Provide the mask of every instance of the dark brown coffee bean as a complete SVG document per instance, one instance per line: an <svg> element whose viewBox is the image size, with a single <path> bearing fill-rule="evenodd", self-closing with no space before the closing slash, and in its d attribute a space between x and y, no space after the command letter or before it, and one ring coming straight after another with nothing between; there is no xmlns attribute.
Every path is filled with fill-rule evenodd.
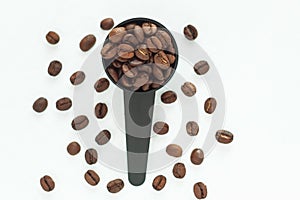
<svg viewBox="0 0 300 200"><path fill-rule="evenodd" d="M217 103L216 99L212 98L208 98L205 102L204 109L206 113L211 114L215 111L217 104Z"/></svg>
<svg viewBox="0 0 300 200"><path fill-rule="evenodd" d="M200 149L194 149L191 154L190 158L192 163L196 165L199 165L203 162L204 158L204 152Z"/></svg>
<svg viewBox="0 0 300 200"><path fill-rule="evenodd" d="M72 100L69 98L66 97L62 98L58 100L57 100L56 104L56 108L61 111L65 111L71 108L72 106Z"/></svg>
<svg viewBox="0 0 300 200"><path fill-rule="evenodd" d="M182 163L178 163L174 165L173 170L173 175L177 178L181 179L185 177L186 173L186 168L184 164Z"/></svg>
<svg viewBox="0 0 300 200"><path fill-rule="evenodd" d="M191 136L195 136L197 135L199 131L199 127L197 122L193 121L189 121L186 125L186 129L187 133Z"/></svg>
<svg viewBox="0 0 300 200"><path fill-rule="evenodd" d="M80 45L79 45L81 50L85 52L89 50L95 45L96 41L96 37L94 35L90 34L86 36L80 41Z"/></svg>
<svg viewBox="0 0 300 200"><path fill-rule="evenodd" d="M49 43L53 45L57 44L60 40L60 39L59 35L55 32L53 31L51 31L47 33L46 38L46 39L48 42Z"/></svg>
<svg viewBox="0 0 300 200"><path fill-rule="evenodd" d="M95 114L98 119L103 119L106 115L108 111L107 105L103 103L98 103L95 107Z"/></svg>
<svg viewBox="0 0 300 200"><path fill-rule="evenodd" d="M207 188L205 184L201 182L197 182L199 183L194 184L194 194L197 199L205 199L207 196Z"/></svg>
<svg viewBox="0 0 300 200"><path fill-rule="evenodd" d="M101 54L104 59L111 59L117 54L117 50L118 50L116 46L115 45L111 43L108 43L104 45L101 51Z"/></svg>
<svg viewBox="0 0 300 200"><path fill-rule="evenodd" d="M81 148L80 144L76 142L72 142L68 145L67 149L68 153L73 156L76 155L80 152Z"/></svg>
<svg viewBox="0 0 300 200"><path fill-rule="evenodd" d="M55 187L55 183L51 177L47 175L43 177L40 180L40 184L43 190L46 190L44 191L48 192L52 191Z"/></svg>
<svg viewBox="0 0 300 200"><path fill-rule="evenodd" d="M232 142L234 138L234 136L231 132L224 130L219 130L218 132L217 130L216 137L216 138L219 143L228 144Z"/></svg>
<svg viewBox="0 0 300 200"><path fill-rule="evenodd" d="M98 154L96 150L94 149L89 149L87 150L86 150L85 154L85 158L86 162L90 165L92 165L96 163L97 163L98 158Z"/></svg>
<svg viewBox="0 0 300 200"><path fill-rule="evenodd" d="M42 97L39 98L34 102L32 108L33 106L33 110L39 113L40 113L46 110L47 106L48 106L48 102L46 98Z"/></svg>
<svg viewBox="0 0 300 200"><path fill-rule="evenodd" d="M167 91L161 95L161 101L166 104L170 104L175 102L177 99L177 94L175 92L171 91Z"/></svg>
<svg viewBox="0 0 300 200"><path fill-rule="evenodd" d="M114 25L114 20L111 18L105 18L107 19L103 19L100 24L100 27L104 30L110 30Z"/></svg>
<svg viewBox="0 0 300 200"><path fill-rule="evenodd" d="M139 88L144 85L149 81L149 75L145 73L140 73L136 78L134 84L133 82L133 86L136 88Z"/></svg>
<svg viewBox="0 0 300 200"><path fill-rule="evenodd" d="M143 23L142 26L142 28L146 36L147 34L148 36L151 35L155 34L157 31L157 26L155 24L146 22L147 23Z"/></svg>
<svg viewBox="0 0 300 200"><path fill-rule="evenodd" d="M175 157L181 157L182 155L183 150L182 149L179 145L173 144L171 144L167 146L166 151L168 155Z"/></svg>
<svg viewBox="0 0 300 200"><path fill-rule="evenodd" d="M194 84L190 82L185 82L187 83L183 83L185 84L181 86L181 89L184 94L189 97L191 97L195 95L197 90L195 85Z"/></svg>
<svg viewBox="0 0 300 200"><path fill-rule="evenodd" d="M163 135L167 133L168 133L169 129L169 125L167 123L159 121L160 122L156 122L153 127L153 130L156 134Z"/></svg>
<svg viewBox="0 0 300 200"><path fill-rule="evenodd" d="M56 76L61 72L62 68L62 63L56 60L52 61L49 65L48 70L48 74L51 76Z"/></svg>
<svg viewBox="0 0 300 200"><path fill-rule="evenodd" d="M134 47L138 45L139 43L139 42L136 37L132 34L126 34L123 39L122 42L130 45Z"/></svg>
<svg viewBox="0 0 300 200"><path fill-rule="evenodd" d="M168 59L171 65L172 64L175 62L176 58L175 56L171 54L167 54Z"/></svg>
<svg viewBox="0 0 300 200"><path fill-rule="evenodd" d="M156 79L161 81L164 80L164 75L162 71L159 67L153 66L153 70L152 68L153 72L153 75Z"/></svg>
<svg viewBox="0 0 300 200"><path fill-rule="evenodd" d="M117 83L119 79L119 76L116 70L112 68L107 68L107 71L108 73L111 77L115 83Z"/></svg>
<svg viewBox="0 0 300 200"><path fill-rule="evenodd" d="M141 44L143 42L145 37L144 36L144 32L142 28L140 26L136 25L134 28L134 30L133 30L136 37Z"/></svg>
<svg viewBox="0 0 300 200"><path fill-rule="evenodd" d="M148 50L146 45L144 44L138 46L136 51L135 52L136 57L144 61L145 61L149 60L150 56L150 52Z"/></svg>
<svg viewBox="0 0 300 200"><path fill-rule="evenodd" d="M157 31L156 35L161 42L162 44L162 50L167 50L168 47L172 45L172 40L169 34L166 32L162 30L158 30L160 31Z"/></svg>
<svg viewBox="0 0 300 200"><path fill-rule="evenodd" d="M78 85L82 83L85 79L85 73L82 71L78 71L74 73L73 73L70 78L70 81L72 85Z"/></svg>
<svg viewBox="0 0 300 200"><path fill-rule="evenodd" d="M168 58L166 54L162 51L159 51L154 57L155 64L159 67L164 70L168 69L170 67L170 63Z"/></svg>
<svg viewBox="0 0 300 200"><path fill-rule="evenodd" d="M104 145L109 142L109 141L111 138L111 133L107 130L103 130L96 136L95 140L98 145Z"/></svg>
<svg viewBox="0 0 300 200"><path fill-rule="evenodd" d="M93 170L89 170L85 173L84 177L87 183L93 186L95 186L100 182L100 178L98 174L94 171Z"/></svg>
<svg viewBox="0 0 300 200"><path fill-rule="evenodd" d="M112 181L111 181L107 184L107 188L110 193L117 193L121 191L124 187L124 182L120 179L116 179Z"/></svg>
<svg viewBox="0 0 300 200"><path fill-rule="evenodd" d="M125 35L126 33L126 31L124 27L117 27L113 29L109 34L109 40L114 43L117 43L121 41Z"/></svg>
<svg viewBox="0 0 300 200"><path fill-rule="evenodd" d="M94 87L96 91L97 92L99 93L104 91L107 90L110 84L110 83L106 78L102 78L98 80L94 85Z"/></svg>
<svg viewBox="0 0 300 200"><path fill-rule="evenodd" d="M81 130L85 128L89 123L89 121L87 117L83 115L81 115L77 117L72 121L72 125L71 123L73 129L76 130Z"/></svg>
<svg viewBox="0 0 300 200"><path fill-rule="evenodd" d="M146 40L147 46L151 52L156 53L161 50L163 50L162 48L163 46L160 40L155 36L152 36Z"/></svg>
<svg viewBox="0 0 300 200"><path fill-rule="evenodd" d="M120 44L118 47L118 56L124 59L132 59L130 58L134 57L134 48L131 46L127 44Z"/></svg>
<svg viewBox="0 0 300 200"><path fill-rule="evenodd" d="M165 186L167 181L166 177L162 175L160 175L155 178L154 179L152 185L154 189L158 191L162 190Z"/></svg>
<svg viewBox="0 0 300 200"><path fill-rule="evenodd" d="M197 38L198 34L198 32L196 28L192 25L189 25L184 28L184 33L185 37L189 40L195 40Z"/></svg>
<svg viewBox="0 0 300 200"><path fill-rule="evenodd" d="M208 63L206 62L208 61L200 61L194 65L194 69L195 73L199 75L203 75L207 73L209 71L209 67L210 68Z"/></svg>
<svg viewBox="0 0 300 200"><path fill-rule="evenodd" d="M138 59L134 59L136 58L133 59L129 61L130 66L134 67L142 65L142 64L145 62Z"/></svg>
<svg viewBox="0 0 300 200"><path fill-rule="evenodd" d="M138 74L138 70L136 68L132 68L127 64L123 64L122 66L122 70L125 75L126 76L130 78L133 78L137 76Z"/></svg>

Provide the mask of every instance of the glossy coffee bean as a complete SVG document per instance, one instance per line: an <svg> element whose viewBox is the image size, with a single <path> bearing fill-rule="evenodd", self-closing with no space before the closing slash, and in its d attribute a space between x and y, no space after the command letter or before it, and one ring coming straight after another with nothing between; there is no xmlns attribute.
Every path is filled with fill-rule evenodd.
<svg viewBox="0 0 300 200"><path fill-rule="evenodd" d="M94 35L90 34L86 36L80 41L80 45L79 45L81 50L84 52L88 51L89 50L95 45L96 41L96 37Z"/></svg>
<svg viewBox="0 0 300 200"><path fill-rule="evenodd" d="M116 45L112 43L108 43L106 44L105 44L101 51L101 54L104 59L111 59L117 54L117 50L118 50Z"/></svg>
<svg viewBox="0 0 300 200"><path fill-rule="evenodd" d="M156 122L153 127L153 130L156 134L163 135L167 133L168 133L169 129L169 125L167 123L159 121L160 122Z"/></svg>
<svg viewBox="0 0 300 200"><path fill-rule="evenodd" d="M198 34L198 32L196 28L192 25L189 25L184 28L184 33L185 37L189 40L195 40L197 38Z"/></svg>
<svg viewBox="0 0 300 200"><path fill-rule="evenodd" d="M111 18L105 18L107 19L103 19L100 24L100 27L104 30L110 30L114 25L114 20Z"/></svg>
<svg viewBox="0 0 300 200"><path fill-rule="evenodd" d="M175 92L171 91L168 91L164 92L161 96L161 101L166 104L170 104L175 102L177 99L177 94Z"/></svg>
<svg viewBox="0 0 300 200"><path fill-rule="evenodd" d="M60 99L58 100L57 100L56 104L56 108L61 111L65 111L70 109L72 106L72 100L70 98L66 97Z"/></svg>
<svg viewBox="0 0 300 200"><path fill-rule="evenodd" d="M198 134L199 130L199 126L197 122L193 121L189 121L186 125L186 130L188 134L188 135L193 136L199 135Z"/></svg>
<svg viewBox="0 0 300 200"><path fill-rule="evenodd" d="M133 32L134 30L134 34L140 43L142 43L144 41L144 37L145 38L143 29L138 25L135 26Z"/></svg>
<svg viewBox="0 0 300 200"><path fill-rule="evenodd" d="M94 85L94 89L95 87L96 92L101 93L99 92L103 92L109 88L110 83L106 78L103 78L99 79Z"/></svg>
<svg viewBox="0 0 300 200"><path fill-rule="evenodd" d="M228 144L232 142L234 138L234 136L231 132L224 130L219 130L218 132L217 130L216 136L216 140L220 143L224 144Z"/></svg>
<svg viewBox="0 0 300 200"><path fill-rule="evenodd" d="M189 97L191 97L195 95L197 90L195 85L194 84L190 82L185 82L187 83L183 83L185 84L181 86L181 89L184 94Z"/></svg>
<svg viewBox="0 0 300 200"><path fill-rule="evenodd" d="M186 168L184 164L182 163L178 163L174 165L173 169L173 173L174 177L181 179L185 177L186 173Z"/></svg>
<svg viewBox="0 0 300 200"><path fill-rule="evenodd" d="M61 72L62 68L62 63L59 61L56 60L52 61L49 65L48 70L48 74L51 76L56 76Z"/></svg>
<svg viewBox="0 0 300 200"><path fill-rule="evenodd" d="M217 104L217 103L216 99L212 98L208 98L205 102L204 107L205 112L209 114L211 114L215 111Z"/></svg>
<svg viewBox="0 0 300 200"><path fill-rule="evenodd" d="M204 160L204 152L200 149L194 149L191 154L190 158L192 163L196 165L200 165Z"/></svg>
<svg viewBox="0 0 300 200"><path fill-rule="evenodd" d="M104 145L108 143L111 138L111 133L107 130L103 130L96 136L95 140L98 145Z"/></svg>
<svg viewBox="0 0 300 200"><path fill-rule="evenodd" d="M88 126L89 122L88 118L86 116L82 115L79 116L74 119L73 120L71 124L73 129L76 130L81 130Z"/></svg>
<svg viewBox="0 0 300 200"><path fill-rule="evenodd" d="M89 170L85 173L84 177L87 183L93 186L95 186L100 182L100 178L98 174L94 171L93 170Z"/></svg>
<svg viewBox="0 0 300 200"><path fill-rule="evenodd" d="M208 72L210 68L208 63L206 62L208 61L200 61L194 65L194 69L195 73L199 75L203 75L207 73Z"/></svg>
<svg viewBox="0 0 300 200"><path fill-rule="evenodd" d="M46 190L44 191L48 192L52 191L55 187L55 183L51 177L47 175L43 177L40 180L40 184L43 190Z"/></svg>
<svg viewBox="0 0 300 200"><path fill-rule="evenodd" d="M69 154L73 156L78 154L80 152L81 148L80 144L76 142L72 142L67 146L67 150Z"/></svg>
<svg viewBox="0 0 300 200"><path fill-rule="evenodd" d="M123 180L119 179L114 179L116 180L110 181L107 185L107 190L111 193L117 193L121 191L124 187L124 183Z"/></svg>
<svg viewBox="0 0 300 200"><path fill-rule="evenodd" d="M167 181L166 177L162 175L158 175L160 176L155 177L152 184L153 188L158 191L162 190L165 186Z"/></svg>
<svg viewBox="0 0 300 200"><path fill-rule="evenodd" d="M107 115L108 109L107 105L104 103L98 103L95 107L95 114L98 119L102 119Z"/></svg>
<svg viewBox="0 0 300 200"><path fill-rule="evenodd" d="M138 46L136 51L135 52L135 56L139 59L145 61L149 60L150 56L150 52L148 51L147 46L143 44L144 45L140 45Z"/></svg>
<svg viewBox="0 0 300 200"><path fill-rule="evenodd" d="M98 154L96 150L91 148L91 149L86 150L85 155L85 159L87 163L87 164L92 165L96 163L97 163L98 158Z"/></svg>
<svg viewBox="0 0 300 200"><path fill-rule="evenodd" d="M207 188L205 184L201 182L197 182L199 183L194 184L194 194L197 199L205 199L207 196Z"/></svg>
<svg viewBox="0 0 300 200"><path fill-rule="evenodd" d="M131 46L127 44L120 44L118 47L118 56L122 58L127 60L132 58L134 55L134 48Z"/></svg>
<svg viewBox="0 0 300 200"><path fill-rule="evenodd" d="M60 41L60 37L59 36L56 32L52 31L51 31L49 32L48 32L46 36L46 40L47 40L49 44L55 45L56 44Z"/></svg>
<svg viewBox="0 0 300 200"><path fill-rule="evenodd" d="M157 26L155 24L146 22L147 23L143 23L142 26L142 28L146 36L147 34L147 36L155 34L157 30Z"/></svg>
<svg viewBox="0 0 300 200"><path fill-rule="evenodd" d="M175 144L171 144L167 146L166 150L167 154L173 157L181 157L183 152L182 148L178 145Z"/></svg>
<svg viewBox="0 0 300 200"><path fill-rule="evenodd" d="M34 102L32 107L34 111L40 113L46 110L47 106L48 106L48 102L46 98L42 97L39 98Z"/></svg>
<svg viewBox="0 0 300 200"><path fill-rule="evenodd" d="M109 40L113 43L117 43L121 41L122 41L122 40L126 33L126 31L124 27L117 27L113 29L109 34Z"/></svg>
<svg viewBox="0 0 300 200"><path fill-rule="evenodd" d="M166 54L165 55L164 51L159 51L154 57L154 61L157 66L164 70L168 69L170 67L170 63L168 58Z"/></svg>
<svg viewBox="0 0 300 200"><path fill-rule="evenodd" d="M74 73L73 73L70 78L70 81L72 85L78 85L82 83L85 79L85 73L82 71L78 71Z"/></svg>

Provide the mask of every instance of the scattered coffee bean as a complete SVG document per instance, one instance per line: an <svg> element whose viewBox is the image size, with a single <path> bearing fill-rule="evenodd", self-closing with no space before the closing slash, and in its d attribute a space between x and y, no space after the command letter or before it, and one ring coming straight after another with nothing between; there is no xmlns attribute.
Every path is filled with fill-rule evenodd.
<svg viewBox="0 0 300 200"><path fill-rule="evenodd" d="M49 65L48 70L48 74L51 76L56 76L61 72L62 68L62 63L59 61L56 60L52 61Z"/></svg>
<svg viewBox="0 0 300 200"><path fill-rule="evenodd" d="M46 39L48 42L49 43L53 45L57 44L60 40L60 39L59 35L55 32L53 31L51 31L47 33L46 38Z"/></svg>
<svg viewBox="0 0 300 200"><path fill-rule="evenodd" d="M40 113L46 110L47 106L48 106L48 102L46 98L42 97L39 98L34 102L32 108L33 106L33 110L39 113Z"/></svg>
<svg viewBox="0 0 300 200"><path fill-rule="evenodd" d="M99 93L104 91L107 90L110 84L110 83L106 78L102 78L98 80L94 85L95 90Z"/></svg>
<svg viewBox="0 0 300 200"><path fill-rule="evenodd" d="M207 188L205 184L201 182L197 182L199 183L194 184L194 194L197 199L205 199L207 196Z"/></svg>
<svg viewBox="0 0 300 200"><path fill-rule="evenodd" d="M216 99L212 98L208 98L205 102L204 109L206 113L211 114L215 111L217 104L217 103Z"/></svg>
<svg viewBox="0 0 300 200"><path fill-rule="evenodd" d="M175 157L181 157L182 155L183 150L182 149L179 145L173 144L171 144L167 146L166 151L168 155Z"/></svg>
<svg viewBox="0 0 300 200"><path fill-rule="evenodd" d="M194 65L194 69L195 73L199 75L203 75L207 73L209 71L209 67L210 68L208 63L206 62L208 61L200 61Z"/></svg>
<svg viewBox="0 0 300 200"><path fill-rule="evenodd" d="M194 40L196 39L198 35L198 31L197 30L194 26L190 25L186 26L184 29L184 33L185 37L189 40Z"/></svg>
<svg viewBox="0 0 300 200"><path fill-rule="evenodd" d="M187 133L191 136L195 136L197 135L199 131L199 127L197 122L191 121L186 124L186 129Z"/></svg>
<svg viewBox="0 0 300 200"><path fill-rule="evenodd" d="M87 117L83 115L81 115L79 116L74 119L73 120L71 124L73 129L76 130L81 130L85 128L89 123L89 121Z"/></svg>
<svg viewBox="0 0 300 200"><path fill-rule="evenodd" d="M234 136L231 132L224 130L219 130L218 132L217 130L216 137L216 138L219 143L228 144L232 142L234 138Z"/></svg>
<svg viewBox="0 0 300 200"><path fill-rule="evenodd" d="M186 173L186 168L184 164L182 163L178 163L174 165L173 170L173 175L177 178L181 179L185 177Z"/></svg>
<svg viewBox="0 0 300 200"><path fill-rule="evenodd" d="M94 35L90 34L86 36L80 41L80 45L79 45L81 50L84 52L88 51L89 50L95 45L96 41L96 37Z"/></svg>
<svg viewBox="0 0 300 200"><path fill-rule="evenodd" d="M203 162L204 158L204 152L200 149L194 149L191 154L191 157L190 158L192 163L196 165L199 165Z"/></svg>
<svg viewBox="0 0 300 200"><path fill-rule="evenodd" d="M69 98L66 97L62 98L58 100L57 100L56 104L56 108L61 111L65 111L71 108L72 106L72 100Z"/></svg>
<svg viewBox="0 0 300 200"><path fill-rule="evenodd" d="M160 175L156 177L155 177L153 181L152 186L155 190L159 191L163 189L166 185L167 181L167 178L165 176L161 175Z"/></svg>
<svg viewBox="0 0 300 200"><path fill-rule="evenodd" d="M103 103L98 103L95 107L95 114L98 119L103 119L106 115L108 111L107 105Z"/></svg>
<svg viewBox="0 0 300 200"><path fill-rule="evenodd" d="M76 142L72 142L68 145L67 149L68 153L73 156L76 155L80 152L81 148L80 144Z"/></svg>
<svg viewBox="0 0 300 200"><path fill-rule="evenodd" d="M112 181L111 181L107 184L107 188L110 193L117 193L121 191L124 187L124 182L120 179L116 179Z"/></svg>
<svg viewBox="0 0 300 200"><path fill-rule="evenodd" d="M40 184L44 191L45 190L47 192L48 192L52 191L55 187L55 183L51 177L47 175L43 177L40 180Z"/></svg>
<svg viewBox="0 0 300 200"><path fill-rule="evenodd" d="M197 90L196 91L196 87L193 83L189 82L185 82L187 83L183 83L185 84L181 86L181 89L184 94L189 97L191 97L195 95Z"/></svg>
<svg viewBox="0 0 300 200"><path fill-rule="evenodd" d="M103 130L96 136L95 140L98 145L104 145L108 143L111 138L111 133L107 130Z"/></svg>
<svg viewBox="0 0 300 200"><path fill-rule="evenodd" d="M78 85L82 83L85 79L85 73L82 71L78 71L74 73L73 73L70 78L70 81L72 85Z"/></svg>
<svg viewBox="0 0 300 200"><path fill-rule="evenodd" d="M100 178L98 174L94 171L93 170L89 170L85 173L84 177L87 183L93 186L95 186L100 182Z"/></svg>
<svg viewBox="0 0 300 200"><path fill-rule="evenodd" d="M159 121L160 122L156 122L153 127L153 130L156 134L163 135L167 133L168 133L169 129L169 125L167 123Z"/></svg>
<svg viewBox="0 0 300 200"><path fill-rule="evenodd" d="M85 154L85 158L86 162L90 165L92 165L96 163L97 163L98 158L98 154L96 150L94 149L89 149L87 150L86 150Z"/></svg>
<svg viewBox="0 0 300 200"><path fill-rule="evenodd" d="M177 94L175 92L171 91L168 91L164 93L161 95L161 101L166 104L170 104L175 102L177 99Z"/></svg>
<svg viewBox="0 0 300 200"><path fill-rule="evenodd" d="M104 30L110 30L114 25L114 20L111 18L105 18L107 19L103 19L100 24L100 27Z"/></svg>

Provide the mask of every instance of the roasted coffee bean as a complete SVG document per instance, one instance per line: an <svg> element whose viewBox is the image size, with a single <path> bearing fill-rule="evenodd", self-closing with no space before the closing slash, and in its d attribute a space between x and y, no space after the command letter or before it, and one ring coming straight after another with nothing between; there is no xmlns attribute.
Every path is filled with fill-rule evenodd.
<svg viewBox="0 0 300 200"><path fill-rule="evenodd" d="M144 64L145 65L141 65L137 67L138 71L148 73L146 74L151 74L152 72L152 67L150 65Z"/></svg>
<svg viewBox="0 0 300 200"><path fill-rule="evenodd" d="M161 50L163 50L162 48L163 46L160 40L155 36L152 36L146 40L147 46L151 52L156 53Z"/></svg>
<svg viewBox="0 0 300 200"><path fill-rule="evenodd" d="M40 184L43 190L46 190L44 191L48 192L52 191L55 187L55 183L51 177L47 175L43 177L40 180Z"/></svg>
<svg viewBox="0 0 300 200"><path fill-rule="evenodd" d="M98 103L95 107L95 114L98 119L103 119L106 115L108 111L107 105L103 103Z"/></svg>
<svg viewBox="0 0 300 200"><path fill-rule="evenodd" d="M153 75L156 79L161 81L164 80L164 75L162 71L159 67L153 66Z"/></svg>
<svg viewBox="0 0 300 200"><path fill-rule="evenodd" d="M127 44L120 44L118 47L118 56L122 58L127 60L128 59L132 59L130 58L134 57L134 48L131 46Z"/></svg>
<svg viewBox="0 0 300 200"><path fill-rule="evenodd" d="M136 37L132 34L126 34L123 39L122 42L130 45L134 47L138 45L139 42Z"/></svg>
<svg viewBox="0 0 300 200"><path fill-rule="evenodd" d="M126 76L130 78L133 78L137 76L138 74L138 70L136 68L132 68L127 64L123 64L122 66L122 70L125 75Z"/></svg>
<svg viewBox="0 0 300 200"><path fill-rule="evenodd" d="M167 54L168 59L171 65L172 64L175 62L176 58L175 56L171 54Z"/></svg>
<svg viewBox="0 0 300 200"><path fill-rule="evenodd" d="M104 145L109 142L109 141L111 138L111 133L107 130L103 130L96 136L95 140L98 145Z"/></svg>
<svg viewBox="0 0 300 200"><path fill-rule="evenodd" d="M197 90L196 91L196 87L193 83L189 82L185 82L187 83L183 83L185 84L181 86L181 89L184 94L189 97L191 97L195 95Z"/></svg>
<svg viewBox="0 0 300 200"><path fill-rule="evenodd" d="M192 163L196 165L199 165L203 162L204 158L204 152L200 149L194 149L191 154L190 158Z"/></svg>
<svg viewBox="0 0 300 200"><path fill-rule="evenodd" d="M114 43L117 43L121 41L125 35L126 33L126 31L124 27L117 27L113 29L109 34L109 40Z"/></svg>
<svg viewBox="0 0 300 200"><path fill-rule="evenodd" d="M106 43L108 44L105 44L101 51L101 54L104 59L111 59L117 54L117 50L118 50L116 46L115 45L111 43Z"/></svg>
<svg viewBox="0 0 300 200"><path fill-rule="evenodd" d="M93 170L89 170L85 173L84 177L87 183L93 186L95 186L100 182L100 178L98 174L94 171Z"/></svg>
<svg viewBox="0 0 300 200"><path fill-rule="evenodd" d="M158 30L160 31L157 31L156 35L161 42L162 44L162 50L167 50L167 49L171 44L172 46L172 40L169 34L166 32L162 30Z"/></svg>
<svg viewBox="0 0 300 200"><path fill-rule="evenodd" d="M199 127L197 122L193 121L189 121L186 125L186 129L187 133L191 136L195 136L197 135L199 131Z"/></svg>
<svg viewBox="0 0 300 200"><path fill-rule="evenodd" d="M208 61L200 61L194 65L194 69L195 73L199 75L203 75L207 73L209 71L209 67L210 68L208 63L206 62Z"/></svg>
<svg viewBox="0 0 300 200"><path fill-rule="evenodd" d="M133 84L133 85L135 88L139 88L145 84L149 81L149 75L145 73L140 73L136 78L134 83Z"/></svg>
<svg viewBox="0 0 300 200"><path fill-rule="evenodd" d="M32 107L34 111L38 112L39 113L40 113L46 110L47 106L48 106L48 102L46 98L42 97L39 98L34 102Z"/></svg>
<svg viewBox="0 0 300 200"><path fill-rule="evenodd" d="M153 127L153 130L156 134L163 135L167 133L168 133L169 129L169 125L167 123L159 121L160 122L156 122Z"/></svg>
<svg viewBox="0 0 300 200"><path fill-rule="evenodd" d="M106 78L101 78L95 83L94 87L97 93L98 92L104 92L108 88L110 83L109 82Z"/></svg>
<svg viewBox="0 0 300 200"><path fill-rule="evenodd" d="M56 60L52 61L49 65L48 70L48 74L51 76L56 76L61 72L62 68L62 63L59 61Z"/></svg>
<svg viewBox="0 0 300 200"><path fill-rule="evenodd" d="M208 98L205 102L204 109L206 113L211 114L215 111L217 104L217 103L216 99L212 98Z"/></svg>
<svg viewBox="0 0 300 200"><path fill-rule="evenodd" d="M173 144L171 144L167 146L166 151L168 155L175 157L181 157L182 155L183 150L182 149L179 145Z"/></svg>
<svg viewBox="0 0 300 200"><path fill-rule="evenodd" d="M146 45L144 44L138 46L136 51L135 52L135 56L141 60L145 61L149 60L150 56L150 52L148 50Z"/></svg>
<svg viewBox="0 0 300 200"><path fill-rule="evenodd" d="M184 28L184 33L185 37L189 40L195 40L197 38L198 34L198 32L196 28L192 25L189 25Z"/></svg>
<svg viewBox="0 0 300 200"><path fill-rule="evenodd" d="M124 182L120 179L116 179L112 181L111 181L107 184L107 188L110 193L117 193L121 191L124 187Z"/></svg>
<svg viewBox="0 0 300 200"><path fill-rule="evenodd" d="M164 70L168 69L170 67L170 63L168 58L166 54L165 55L164 51L159 51L154 57L155 64L159 67Z"/></svg>
<svg viewBox="0 0 300 200"><path fill-rule="evenodd" d="M218 132L217 130L216 137L216 138L219 143L228 144L232 142L234 138L234 136L231 132L224 130L219 130Z"/></svg>
<svg viewBox="0 0 300 200"><path fill-rule="evenodd" d="M56 108L61 111L65 111L71 108L72 106L72 100L69 98L66 97L62 98L58 100L57 100L56 104Z"/></svg>
<svg viewBox="0 0 300 200"><path fill-rule="evenodd" d="M144 36L144 32L142 28L138 25L137 24L134 28L134 30L133 30L136 37L141 44L143 42L145 37Z"/></svg>
<svg viewBox="0 0 300 200"><path fill-rule="evenodd" d="M111 68L107 68L107 71L108 73L114 81L116 84L118 82L119 78L119 76L115 69Z"/></svg>
<svg viewBox="0 0 300 200"><path fill-rule="evenodd" d="M53 31L51 31L47 33L46 38L46 39L48 42L49 43L53 45L57 44L60 40L60 39L59 35L55 32Z"/></svg>
<svg viewBox="0 0 300 200"><path fill-rule="evenodd" d="M68 145L67 149L68 153L73 156L76 155L80 152L81 148L80 144L76 142L72 142Z"/></svg>
<svg viewBox="0 0 300 200"><path fill-rule="evenodd" d="M89 50L95 45L96 41L96 37L94 35L90 34L86 36L80 41L80 45L79 46L81 50L85 52Z"/></svg>
<svg viewBox="0 0 300 200"><path fill-rule="evenodd" d="M76 117L72 122L71 124L73 129L76 130L81 130L85 128L89 123L89 121L87 117L83 115L79 115L81 116Z"/></svg>
<svg viewBox="0 0 300 200"><path fill-rule="evenodd" d="M175 92L171 91L168 91L164 93L161 95L161 101L166 104L170 104L175 102L177 99L177 94Z"/></svg>
<svg viewBox="0 0 300 200"><path fill-rule="evenodd" d="M142 61L138 59L134 59L136 58L133 59L129 61L130 66L134 67L139 66L145 63L143 62L145 61Z"/></svg>
<svg viewBox="0 0 300 200"><path fill-rule="evenodd" d="M78 85L82 83L85 79L85 73L82 71L78 71L74 73L73 73L70 78L70 80L71 84L76 85Z"/></svg>
<svg viewBox="0 0 300 200"><path fill-rule="evenodd" d="M184 164L182 163L178 163L174 165L173 170L173 175L177 178L181 179L185 177L186 173L186 168Z"/></svg>
<svg viewBox="0 0 300 200"><path fill-rule="evenodd" d="M142 26L142 28L146 36L147 34L148 36L151 35L155 34L157 30L157 26L155 24L146 22L147 23L143 23Z"/></svg>
<svg viewBox="0 0 300 200"><path fill-rule="evenodd" d="M110 30L114 25L114 20L111 18L105 18L107 19L103 19L100 24L100 27L104 30Z"/></svg>
<svg viewBox="0 0 300 200"><path fill-rule="evenodd" d="M158 191L162 190L165 186L167 181L166 177L162 175L160 175L155 178L154 179L152 185L154 189Z"/></svg>
<svg viewBox="0 0 300 200"><path fill-rule="evenodd" d="M207 188L205 184L201 182L197 182L199 183L194 184L194 194L197 199L205 199L207 196Z"/></svg>
<svg viewBox="0 0 300 200"><path fill-rule="evenodd" d="M92 165L96 163L97 163L98 158L98 154L96 150L94 149L88 149L87 151L86 149L85 155L85 159L87 163L87 164Z"/></svg>

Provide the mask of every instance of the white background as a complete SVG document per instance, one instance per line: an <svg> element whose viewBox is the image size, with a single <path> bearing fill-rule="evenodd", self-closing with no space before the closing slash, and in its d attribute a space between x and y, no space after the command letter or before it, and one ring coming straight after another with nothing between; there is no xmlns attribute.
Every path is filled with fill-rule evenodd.
<svg viewBox="0 0 300 200"><path fill-rule="evenodd" d="M1 1L0 9L1 45L0 87L2 92L0 102L1 122L0 155L1 159L0 182L0 199L107 199L195 199L192 192L192 185L199 180L207 183L209 194L207 199L214 200L245 199L295 199L298 195L299 166L298 157L300 137L298 131L300 106L299 83L299 62L300 43L299 14L300 2L295 0L261 0L243 1L239 0L183 1L136 1L64 0L42 1L38 0L16 1ZM170 167L162 172L168 177L168 184L162 192L155 192L150 185L155 174L149 175L146 183L140 187L131 187L126 179L126 174L120 174L101 166L91 167L101 175L101 182L95 189L84 183L83 174L89 167L84 163L83 151L76 157L69 157L65 151L66 145L72 140L79 140L65 120L72 120L72 112L60 113L55 110L55 100L63 96L72 96L72 90L68 77L79 67L89 53L81 53L77 45L81 38L89 33L94 33L101 42L107 33L99 29L99 23L101 19L110 16L118 23L128 18L141 16L153 18L163 23L173 30L181 31L189 22L198 28L199 36L196 41L207 51L221 74L227 98L227 108L225 128L231 130L235 135L234 143L227 146L219 145L200 167L196 168L187 163L189 170L185 180L175 180L172 176ZM50 78L47 74L48 62L55 58L64 62L64 69L58 78ZM49 107L45 113L38 115L31 110L32 103L38 96L46 96L49 100ZM50 174L55 180L57 187L52 193L46 193L39 187L39 178L45 174ZM114 195L107 193L106 182L119 177L125 180L125 187L123 191ZM45 43L45 34L50 30L56 30L61 36L61 42L55 47L51 47Z"/></svg>

